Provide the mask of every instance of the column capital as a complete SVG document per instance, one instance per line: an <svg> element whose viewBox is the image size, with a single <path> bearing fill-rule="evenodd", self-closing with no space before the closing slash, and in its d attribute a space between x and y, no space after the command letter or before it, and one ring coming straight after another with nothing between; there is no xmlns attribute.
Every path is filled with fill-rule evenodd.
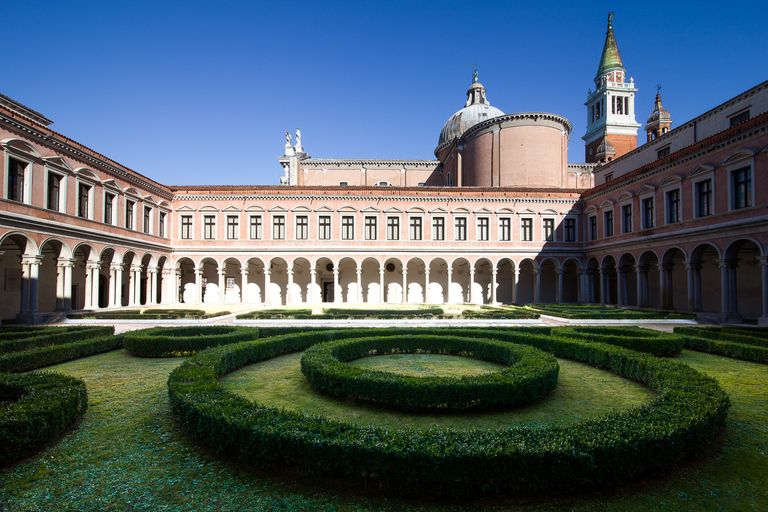
<svg viewBox="0 0 768 512"><path fill-rule="evenodd" d="M491 269L491 274L494 276L496 276L498 271L495 267Z"/></svg>
<svg viewBox="0 0 768 512"><path fill-rule="evenodd" d="M635 265L635 271L639 273L644 273L648 272L650 268L650 264L639 264Z"/></svg>
<svg viewBox="0 0 768 512"><path fill-rule="evenodd" d="M684 263L686 270L696 270L701 268L701 260L686 260L682 263Z"/></svg>
<svg viewBox="0 0 768 512"><path fill-rule="evenodd" d="M361 268L357 268L356 270L356 274L357 276L361 276L362 274L362 270Z"/></svg>
<svg viewBox="0 0 768 512"><path fill-rule="evenodd" d="M100 269L102 265L101 261L92 261L90 260L86 262L86 268L91 269Z"/></svg>
<svg viewBox="0 0 768 512"><path fill-rule="evenodd" d="M21 263L24 264L37 265L41 264L44 257L41 255L28 255L24 254L26 255L22 255L22 259Z"/></svg>
<svg viewBox="0 0 768 512"><path fill-rule="evenodd" d="M290 267L286 269L286 272L288 276L292 276L294 275L294 271L293 268Z"/></svg>
<svg viewBox="0 0 768 512"><path fill-rule="evenodd" d="M404 267L402 270L402 275L405 276L409 273L408 272L407 268Z"/></svg>
<svg viewBox="0 0 768 512"><path fill-rule="evenodd" d="M727 259L716 259L714 260L720 269L721 268L735 268L737 265L737 260L733 258L729 258Z"/></svg>
<svg viewBox="0 0 768 512"><path fill-rule="evenodd" d="M562 269L555 269L555 274L559 276L564 274L564 270Z"/></svg>
<svg viewBox="0 0 768 512"><path fill-rule="evenodd" d="M62 267L67 267L71 268L75 265L76 259L72 258L57 258L57 266Z"/></svg>
<svg viewBox="0 0 768 512"><path fill-rule="evenodd" d="M756 257L756 259L761 266L768 266L768 256L760 256Z"/></svg>
<svg viewBox="0 0 768 512"><path fill-rule="evenodd" d="M314 268L310 268L310 275L314 277L317 273L317 270L313 267Z"/></svg>
<svg viewBox="0 0 768 512"><path fill-rule="evenodd" d="M379 269L379 273L382 277L385 273L385 269L384 268L381 268Z"/></svg>
<svg viewBox="0 0 768 512"><path fill-rule="evenodd" d="M201 276L203 273L203 269L199 268L195 268L194 272L196 276Z"/></svg>
<svg viewBox="0 0 768 512"><path fill-rule="evenodd" d="M131 265L130 268L131 271L137 272L141 272L143 268L141 265ZM202 270L201 271L202 273Z"/></svg>
<svg viewBox="0 0 768 512"><path fill-rule="evenodd" d="M540 275L542 273L541 269L535 268L534 268L532 273L535 275Z"/></svg>
<svg viewBox="0 0 768 512"><path fill-rule="evenodd" d="M240 272L242 276L246 276L249 275L249 270L247 266L243 266L245 267L241 267Z"/></svg>
<svg viewBox="0 0 768 512"><path fill-rule="evenodd" d="M148 267L147 270L148 273L154 274L158 273L159 270L158 267Z"/></svg>
<svg viewBox="0 0 768 512"><path fill-rule="evenodd" d="M447 270L447 274L448 276L452 276L453 270L452 268L448 268Z"/></svg>
<svg viewBox="0 0 768 512"><path fill-rule="evenodd" d="M428 276L430 275L430 269L431 268L427 267L425 269L425 275Z"/></svg>

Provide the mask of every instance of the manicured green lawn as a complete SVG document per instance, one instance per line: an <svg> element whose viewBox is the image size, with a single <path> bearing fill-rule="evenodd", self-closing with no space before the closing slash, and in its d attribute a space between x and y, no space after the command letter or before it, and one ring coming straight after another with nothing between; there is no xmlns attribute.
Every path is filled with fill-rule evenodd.
<svg viewBox="0 0 768 512"><path fill-rule="evenodd" d="M668 475L617 490L574 496L547 496L516 500L487 498L463 503L436 501L431 497L405 500L394 496L383 497L336 486L333 482L318 482L290 473L277 474L271 470L252 470L211 451L180 431L169 412L166 383L168 373L182 361L178 359L137 359L117 351L62 364L49 368L84 379L88 387L90 406L83 422L55 445L24 462L0 472L0 510L180 510L277 510L412 510L427 511L444 510L583 511L627 511L631 512L720 510L731 511L768 510L768 392L768 366L688 351L677 359L717 378L734 400L722 441L710 457L695 461ZM597 387L593 392L616 396L615 382ZM563 363L561 386L569 387L567 365ZM233 374L231 380L244 378L249 368Z"/></svg>
<svg viewBox="0 0 768 512"><path fill-rule="evenodd" d="M227 389L269 406L319 414L360 424L374 424L391 428L397 428L408 425L418 428L426 428L436 425L459 428L503 428L510 425L533 422L538 424L571 422L582 418L593 417L638 405L652 398L653 393L639 384L625 380L608 372L566 360L559 360L560 371L557 389L539 403L509 410L458 414L454 413L417 414L399 411L361 401L343 400L319 393L311 388L302 375L300 367L301 353L294 353L249 366L226 376L222 381ZM477 368L478 360L456 357L453 364L461 374L468 368ZM400 356L401 359L409 359L412 367L427 361L435 362L439 356ZM357 360L371 364L394 355Z"/></svg>

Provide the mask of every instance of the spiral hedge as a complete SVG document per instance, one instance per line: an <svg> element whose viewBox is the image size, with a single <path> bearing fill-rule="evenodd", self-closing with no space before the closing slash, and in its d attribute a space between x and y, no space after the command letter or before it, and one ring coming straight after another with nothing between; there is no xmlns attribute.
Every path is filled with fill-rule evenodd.
<svg viewBox="0 0 768 512"><path fill-rule="evenodd" d="M124 346L132 354L144 357L166 357L184 355L191 355L207 348L248 340L258 339L259 335L259 328L231 326L191 326L187 327L161 327L132 331L124 335Z"/></svg>
<svg viewBox="0 0 768 512"><path fill-rule="evenodd" d="M528 346L513 344L495 340L448 336L422 335L402 335L398 336L372 336L321 343L309 348L301 358L301 369L312 388L336 395L371 401L410 411L434 408L455 409L485 409L491 407L520 405L537 401L556 387L559 368L557 361L553 356ZM500 363L507 366L485 374L461 377L418 377L355 367L344 363L363 356L423 352L466 356Z"/></svg>
<svg viewBox="0 0 768 512"><path fill-rule="evenodd" d="M81 380L55 373L0 374L0 467L13 462L25 456L59 436L63 431L84 414L87 408L87 396L85 383Z"/></svg>
<svg viewBox="0 0 768 512"><path fill-rule="evenodd" d="M256 464L286 464L327 476L378 484L409 492L435 492L453 495L612 486L646 474L657 474L685 458L702 453L715 438L726 417L730 399L716 381L683 364L615 346L511 330L482 332L488 338L529 345L560 357L580 361L647 384L659 394L648 404L617 413L564 426L535 427L521 426L495 430L437 428L421 430L407 428L394 430L373 426L362 427L317 416L265 407L223 389L217 379L226 373L281 354L302 350L320 342L353 337L410 334L415 330L399 329L349 329L287 335L210 349L190 359L171 373L168 383L171 407L181 423L193 434L219 450L239 453L242 458Z"/></svg>

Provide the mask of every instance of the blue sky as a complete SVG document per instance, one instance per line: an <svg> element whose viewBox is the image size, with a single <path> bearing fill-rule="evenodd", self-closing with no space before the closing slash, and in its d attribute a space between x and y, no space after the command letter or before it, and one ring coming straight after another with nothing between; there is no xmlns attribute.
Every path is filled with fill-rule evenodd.
<svg viewBox="0 0 768 512"><path fill-rule="evenodd" d="M677 125L768 79L768 39L765 32L768 2L590 2L586 7L574 2L400 2L144 2L27 1L4 4L5 44L0 92L54 119L53 129L163 184L277 184L282 171L276 159L283 152L284 132L301 128L304 148L314 158L431 159L443 123L464 104L475 63L491 104L506 112L543 111L565 116L574 124L568 155L571 162L582 161L586 93L593 84L604 40L608 11L615 11L614 28L624 66L639 88L636 99L637 122L643 123L652 110L656 84L661 82L663 102Z"/></svg>

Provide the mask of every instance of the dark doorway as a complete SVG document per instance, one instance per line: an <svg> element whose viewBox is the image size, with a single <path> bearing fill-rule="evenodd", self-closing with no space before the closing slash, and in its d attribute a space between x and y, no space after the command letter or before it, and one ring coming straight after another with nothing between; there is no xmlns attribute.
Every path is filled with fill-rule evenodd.
<svg viewBox="0 0 768 512"><path fill-rule="evenodd" d="M334 283L331 281L323 281L323 302L334 302Z"/></svg>

